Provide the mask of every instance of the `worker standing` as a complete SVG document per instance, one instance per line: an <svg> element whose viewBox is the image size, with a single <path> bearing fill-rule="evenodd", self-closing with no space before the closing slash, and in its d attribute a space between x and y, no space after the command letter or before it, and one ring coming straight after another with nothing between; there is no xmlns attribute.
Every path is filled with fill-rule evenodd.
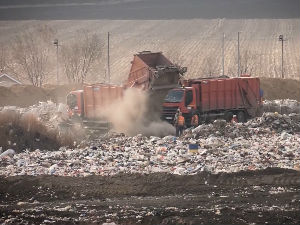
<svg viewBox="0 0 300 225"><path fill-rule="evenodd" d="M185 118L183 116L181 111L179 110L176 114L178 113L177 118L176 120L176 115L174 119L175 119L176 135L177 136L181 136L183 132L185 124Z"/></svg>
<svg viewBox="0 0 300 225"><path fill-rule="evenodd" d="M199 118L196 112L193 112L193 115L191 121L191 126L194 128L198 126L199 124Z"/></svg>
<svg viewBox="0 0 300 225"><path fill-rule="evenodd" d="M173 122L173 124L175 127L177 123L180 110L179 108L178 108L174 117Z"/></svg>
<svg viewBox="0 0 300 225"><path fill-rule="evenodd" d="M231 122L233 123L237 123L238 121L236 115L233 115Z"/></svg>

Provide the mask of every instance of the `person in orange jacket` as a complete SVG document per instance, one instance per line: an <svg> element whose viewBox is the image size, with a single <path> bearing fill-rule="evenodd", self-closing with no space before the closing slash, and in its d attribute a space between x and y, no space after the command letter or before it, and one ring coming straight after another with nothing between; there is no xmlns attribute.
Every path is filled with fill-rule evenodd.
<svg viewBox="0 0 300 225"><path fill-rule="evenodd" d="M196 127L199 125L199 118L196 112L193 112L193 114L191 120L191 126L195 128Z"/></svg>
<svg viewBox="0 0 300 225"><path fill-rule="evenodd" d="M185 124L185 118L183 116L181 111L179 109L177 113L177 118L175 115L175 124L176 132L176 136L181 136L183 132Z"/></svg>

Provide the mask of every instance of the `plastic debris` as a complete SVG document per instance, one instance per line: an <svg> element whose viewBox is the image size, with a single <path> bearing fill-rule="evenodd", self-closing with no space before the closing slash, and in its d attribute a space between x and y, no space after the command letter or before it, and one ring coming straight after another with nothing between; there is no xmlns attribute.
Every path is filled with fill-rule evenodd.
<svg viewBox="0 0 300 225"><path fill-rule="evenodd" d="M3 158L9 156L10 157L14 155L15 153L16 152L12 149L9 149L0 154L0 158Z"/></svg>
<svg viewBox="0 0 300 225"><path fill-rule="evenodd" d="M277 112L281 114L283 114L300 113L300 104L298 101L289 99L285 99L281 100L265 100L263 106L264 113L265 112Z"/></svg>
<svg viewBox="0 0 300 225"><path fill-rule="evenodd" d="M21 108L14 106L7 106L0 108L0 112L3 111L14 111L19 113L22 115L32 114L36 116L37 117L39 121L43 122L47 127L52 128L57 128L60 122L68 117L67 106L67 105L61 103L57 105L53 102L52 101L48 101L46 102L39 102L39 104L33 105L29 107L25 108Z"/></svg>
<svg viewBox="0 0 300 225"><path fill-rule="evenodd" d="M111 132L94 140L87 140L79 146L72 148L63 147L56 151L42 151L38 149L31 152L26 151L16 154L11 148L0 154L0 176L37 175L78 176L82 177L92 175L108 176L120 173L140 173L144 174L160 172L182 175L192 175L202 171L207 171L212 173L235 172L242 170L257 170L269 167L276 167L300 170L300 115L295 113L287 115L277 112L266 112L260 117L252 119L245 123L227 123L223 120L217 120L210 124L203 124L193 129L186 129L182 137L166 136L162 138L153 136L147 137L140 134L132 137ZM56 126L56 121L65 116L66 108L63 104L58 105L49 101L27 108L5 107L1 110L16 110L24 114L29 112L37 114L38 118L50 127ZM271 103L285 105L294 113L300 104L292 100L274 101Z"/></svg>

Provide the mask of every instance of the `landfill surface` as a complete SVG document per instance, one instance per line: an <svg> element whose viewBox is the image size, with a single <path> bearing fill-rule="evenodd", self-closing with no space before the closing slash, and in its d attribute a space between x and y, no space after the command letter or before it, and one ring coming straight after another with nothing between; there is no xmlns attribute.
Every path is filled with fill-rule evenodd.
<svg viewBox="0 0 300 225"><path fill-rule="evenodd" d="M62 146L59 150L47 149L29 149L17 154L13 149L2 149L0 156L0 224L7 224L214 224L300 224L300 124L299 103L292 100L266 102L264 114L245 123L227 123L223 120L217 120L210 124L203 124L195 128L187 129L181 137L167 136L161 137L138 135L132 137L112 132L95 139L87 139L70 148ZM63 111L63 105L56 106L49 102L40 104L27 109L14 108L9 110L35 111L41 121L45 120L45 124L53 129L58 126L54 122L47 124L48 120L59 121L57 112Z"/></svg>

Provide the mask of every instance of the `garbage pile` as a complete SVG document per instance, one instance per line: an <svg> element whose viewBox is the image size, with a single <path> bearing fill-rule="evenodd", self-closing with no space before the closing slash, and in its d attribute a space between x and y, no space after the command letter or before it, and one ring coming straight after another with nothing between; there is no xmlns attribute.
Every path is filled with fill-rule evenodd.
<svg viewBox="0 0 300 225"><path fill-rule="evenodd" d="M89 146L84 148L77 147L73 149L61 147L59 151L46 151L36 150L32 152L26 151L19 154L5 154L0 157L0 175L6 176L27 175L40 175L79 176L100 175L104 176L122 173L149 173L162 172L181 175L189 175L196 174L201 171L207 171L212 173L229 172L236 172L242 170L257 170L269 167L276 167L294 169L298 170L300 166L300 145L299 122L293 119L296 115L287 116L274 113L265 113L262 118L252 120L244 124L238 123L227 123L221 120L208 125L201 125L194 129L187 130L182 137L167 136L162 138L152 136L148 137L141 135L130 137L120 134L111 133L97 140L85 142Z"/></svg>
<svg viewBox="0 0 300 225"><path fill-rule="evenodd" d="M68 120L67 107L63 104L57 105L49 100L48 102L41 102L37 105L34 105L27 108L21 108L13 106L6 106L0 109L0 145L4 150L8 149L12 149L16 152L21 152L26 149L31 150L39 149L54 150L58 150L60 146L72 146L74 141L84 137L83 133L79 127L74 125L69 125L67 124Z"/></svg>
<svg viewBox="0 0 300 225"><path fill-rule="evenodd" d="M58 128L58 126L62 119L67 119L68 116L67 107L66 105L61 103L57 105L57 104L51 101L46 101L48 102L39 102L39 104L33 105L29 107L25 108L21 108L16 106L8 106L0 107L0 112L4 112L7 111L20 113L22 115L26 115L31 114L37 117L39 121L40 121L49 128L54 129Z"/></svg>
<svg viewBox="0 0 300 225"><path fill-rule="evenodd" d="M295 133L300 132L300 114L295 114L283 115L276 113L272 113L268 112L259 117L255 118L245 123L235 123L237 124L228 123L224 120L217 120L210 124L203 124L192 130L190 129L185 131L186 135L192 137L196 138L201 137L209 137L212 133L215 136L221 136L233 138L241 137L246 138L250 137L251 135L258 134L270 133L271 131L279 133L284 131L291 134Z"/></svg>
<svg viewBox="0 0 300 225"><path fill-rule="evenodd" d="M276 113L264 113L262 117L259 117L251 121L250 121L246 124L250 127L269 127L277 132L280 132L285 131L290 133L299 132L300 132L300 114L293 113L288 115L284 114L282 115L278 113L274 112Z"/></svg>
<svg viewBox="0 0 300 225"><path fill-rule="evenodd" d="M288 114L295 113L299 114L300 112L300 102L290 99L283 99L281 100L264 100L263 107L263 111L266 112L277 112L281 114Z"/></svg>

